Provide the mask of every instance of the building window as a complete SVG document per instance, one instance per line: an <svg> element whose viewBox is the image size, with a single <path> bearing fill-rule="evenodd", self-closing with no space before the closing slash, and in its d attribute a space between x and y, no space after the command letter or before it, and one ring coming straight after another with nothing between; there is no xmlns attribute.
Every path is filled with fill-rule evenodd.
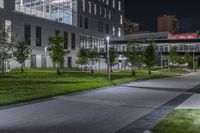
<svg viewBox="0 0 200 133"><path fill-rule="evenodd" d="M80 16L80 24L79 24L82 29L83 23L83 18L84 17Z"/></svg>
<svg viewBox="0 0 200 133"><path fill-rule="evenodd" d="M112 5L114 9L115 7L115 3L116 5L115 0L113 0Z"/></svg>
<svg viewBox="0 0 200 133"><path fill-rule="evenodd" d="M92 12L92 3L88 1L88 4L89 8L88 6L89 10L90 15Z"/></svg>
<svg viewBox="0 0 200 133"><path fill-rule="evenodd" d="M68 32L64 32L64 48L67 49L68 49Z"/></svg>
<svg viewBox="0 0 200 133"><path fill-rule="evenodd" d="M118 10L121 11L121 1L118 1Z"/></svg>
<svg viewBox="0 0 200 133"><path fill-rule="evenodd" d="M82 0L82 9L84 12L86 8L85 5L85 0Z"/></svg>
<svg viewBox="0 0 200 133"><path fill-rule="evenodd" d="M109 0L106 0L106 4L109 5Z"/></svg>
<svg viewBox="0 0 200 133"><path fill-rule="evenodd" d="M108 13L108 17L110 21L111 19L111 11L109 9Z"/></svg>
<svg viewBox="0 0 200 133"><path fill-rule="evenodd" d="M116 34L116 29L114 25L112 31L113 32L113 36L117 35Z"/></svg>
<svg viewBox="0 0 200 133"><path fill-rule="evenodd" d="M96 16L97 12L97 6L98 5L94 4L94 13Z"/></svg>
<svg viewBox="0 0 200 133"><path fill-rule="evenodd" d="M101 23L102 22L98 21L98 25L99 33L101 32Z"/></svg>
<svg viewBox="0 0 200 133"><path fill-rule="evenodd" d="M41 46L42 44L42 33L41 35L42 30L41 27L36 27L36 46Z"/></svg>
<svg viewBox="0 0 200 133"><path fill-rule="evenodd" d="M4 8L4 0L0 0L0 8Z"/></svg>
<svg viewBox="0 0 200 133"><path fill-rule="evenodd" d="M57 37L60 33L60 31L58 30L57 31L56 29L55 34Z"/></svg>
<svg viewBox="0 0 200 133"><path fill-rule="evenodd" d="M27 44L30 45L31 45L31 25L29 24L25 24L24 33L25 33L25 37L24 37Z"/></svg>
<svg viewBox="0 0 200 133"><path fill-rule="evenodd" d="M102 7L100 7L100 11L99 14L101 17L102 13Z"/></svg>
<svg viewBox="0 0 200 133"><path fill-rule="evenodd" d="M106 24L106 34L109 34L109 24Z"/></svg>
<svg viewBox="0 0 200 133"><path fill-rule="evenodd" d="M12 24L11 20L5 20L5 30L7 30L9 32L7 33L8 35L7 41L11 42L12 40L12 36L11 32Z"/></svg>
<svg viewBox="0 0 200 133"><path fill-rule="evenodd" d="M104 24L105 23L101 22L101 33L105 32L104 31Z"/></svg>
<svg viewBox="0 0 200 133"><path fill-rule="evenodd" d="M84 44L83 35L78 36L81 38L79 38L80 40L80 48L84 48Z"/></svg>
<svg viewBox="0 0 200 133"><path fill-rule="evenodd" d="M72 57L68 57L68 68L72 68Z"/></svg>
<svg viewBox="0 0 200 133"><path fill-rule="evenodd" d="M118 28L118 37L121 37L121 28Z"/></svg>
<svg viewBox="0 0 200 133"><path fill-rule="evenodd" d="M123 25L123 17L124 16L120 15L120 24Z"/></svg>
<svg viewBox="0 0 200 133"><path fill-rule="evenodd" d="M88 18L85 18L85 29L88 29Z"/></svg>
<svg viewBox="0 0 200 133"><path fill-rule="evenodd" d="M75 33L71 33L71 45L72 43L71 48L72 50L76 50L75 49L76 39L75 41L76 37L75 39Z"/></svg>
<svg viewBox="0 0 200 133"><path fill-rule="evenodd" d="M107 16L107 11L105 7L104 12L104 17L106 20Z"/></svg>
<svg viewBox="0 0 200 133"><path fill-rule="evenodd" d="M36 61L36 55L31 55L31 68L37 68Z"/></svg>

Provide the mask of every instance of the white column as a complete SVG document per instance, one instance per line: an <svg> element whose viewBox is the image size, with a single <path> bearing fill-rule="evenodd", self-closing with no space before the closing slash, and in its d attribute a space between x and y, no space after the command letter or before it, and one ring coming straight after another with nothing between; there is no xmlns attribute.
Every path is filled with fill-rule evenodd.
<svg viewBox="0 0 200 133"><path fill-rule="evenodd" d="M23 6L23 0L20 0L20 5Z"/></svg>

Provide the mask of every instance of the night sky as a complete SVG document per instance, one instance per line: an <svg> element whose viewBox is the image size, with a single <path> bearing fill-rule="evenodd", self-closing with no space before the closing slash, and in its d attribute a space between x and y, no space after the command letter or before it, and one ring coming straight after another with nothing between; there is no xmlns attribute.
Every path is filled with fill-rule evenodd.
<svg viewBox="0 0 200 133"><path fill-rule="evenodd" d="M195 32L200 29L200 2L197 1L199 0L124 0L125 2L125 16L133 21L141 24L141 30L152 31L152 32L156 31L157 23L157 16L165 13L169 13L174 14L178 17L181 22L181 31L182 33L191 32Z"/></svg>

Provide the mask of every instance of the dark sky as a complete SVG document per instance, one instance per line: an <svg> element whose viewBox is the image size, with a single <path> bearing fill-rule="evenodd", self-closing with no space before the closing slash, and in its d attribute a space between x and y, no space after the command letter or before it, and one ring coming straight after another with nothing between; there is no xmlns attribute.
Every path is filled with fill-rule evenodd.
<svg viewBox="0 0 200 133"><path fill-rule="evenodd" d="M200 29L200 1L198 0L124 0L125 2L125 16L129 18L133 21L141 24L141 30L156 31L157 17L159 15L161 15L167 12L168 13L172 13L176 15L179 19L181 22L181 32L185 33L186 32L195 32Z"/></svg>

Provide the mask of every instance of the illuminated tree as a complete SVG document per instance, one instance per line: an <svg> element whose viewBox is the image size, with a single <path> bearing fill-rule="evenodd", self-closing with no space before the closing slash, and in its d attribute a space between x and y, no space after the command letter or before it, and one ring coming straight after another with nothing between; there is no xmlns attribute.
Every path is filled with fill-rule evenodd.
<svg viewBox="0 0 200 133"><path fill-rule="evenodd" d="M152 67L156 64L156 50L153 42L151 42L150 45L148 45L144 52L144 62L148 70L150 75L151 75L151 71Z"/></svg>
<svg viewBox="0 0 200 133"><path fill-rule="evenodd" d="M80 65L81 65L82 71L83 69L83 65L86 65L87 64L89 59L88 54L88 50L84 49L80 49L77 54L77 58L76 63Z"/></svg>
<svg viewBox="0 0 200 133"><path fill-rule="evenodd" d="M64 37L59 35L55 35L57 36L53 36L49 37L49 41L50 47L48 49L49 53L50 51L50 56L53 62L56 66L57 72L57 74L61 74L60 73L61 64L64 64L64 59L65 55L69 53L70 52L66 52L64 49L64 45L63 47L64 41Z"/></svg>
<svg viewBox="0 0 200 133"><path fill-rule="evenodd" d="M16 61L21 64L21 72L24 72L23 65L24 62L28 59L31 52L31 50L27 43L26 43L24 39L20 39L14 46L13 55Z"/></svg>
<svg viewBox="0 0 200 133"><path fill-rule="evenodd" d="M10 59L12 55L13 43L12 43L13 41L11 37L11 27L9 27L5 28L4 26L0 25L0 51L1 67L1 73L2 77L4 75L5 67L5 61L6 59Z"/></svg>

